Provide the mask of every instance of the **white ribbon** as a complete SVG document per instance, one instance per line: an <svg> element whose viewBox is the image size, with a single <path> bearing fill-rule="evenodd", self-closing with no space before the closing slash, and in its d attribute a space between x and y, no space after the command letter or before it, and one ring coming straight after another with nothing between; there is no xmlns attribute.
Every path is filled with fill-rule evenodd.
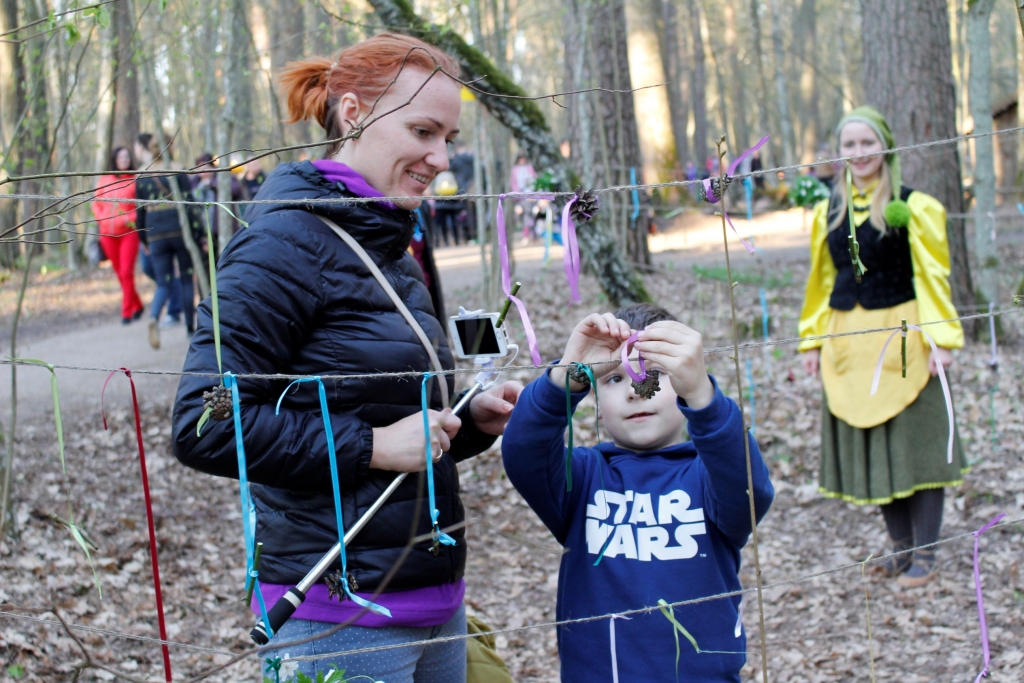
<svg viewBox="0 0 1024 683"><path fill-rule="evenodd" d="M612 615L609 622L610 638L610 646L612 669L612 677L613 683L619 683L617 663L616 643L615 620L618 619L623 619L630 620L631 618L619 615Z"/></svg>
<svg viewBox="0 0 1024 683"><path fill-rule="evenodd" d="M949 427L949 433L947 451L947 462L952 465L953 457L954 435L955 424L952 400L943 364L937 358L937 346L932 337L917 325L907 324L907 329L917 331L924 335L930 346L933 354L936 358L936 365L946 404ZM876 366L870 394L874 396L877 391L886 351L891 342L898 333L905 336L906 332L901 329L892 332L884 344Z"/></svg>

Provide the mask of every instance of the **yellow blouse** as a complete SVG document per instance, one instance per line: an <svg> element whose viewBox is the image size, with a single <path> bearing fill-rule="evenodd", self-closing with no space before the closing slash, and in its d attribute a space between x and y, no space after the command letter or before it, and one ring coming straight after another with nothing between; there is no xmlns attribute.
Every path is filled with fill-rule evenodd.
<svg viewBox="0 0 1024 683"><path fill-rule="evenodd" d="M916 190L907 199L912 213L908 229L914 275L913 280L920 322L951 319L958 316L951 299L949 250L947 239L945 209L935 198ZM806 285L804 302L799 323L800 337L826 335L832 313L829 302L836 276L836 269L826 242L828 231L828 200L822 200L814 209L811 238L811 268ZM959 321L924 326L937 345L946 348L961 348L964 344L964 333ZM854 188L854 218L858 227L868 218L872 187L862 195ZM798 346L803 351L821 347L824 340L807 339Z"/></svg>
<svg viewBox="0 0 1024 683"><path fill-rule="evenodd" d="M912 324L957 317L948 281L949 265L944 209L933 197L915 191L908 199L912 216L908 230L914 274L915 299L887 309L867 310L858 305L852 311L835 311L828 306L836 275L836 269L827 245L828 201L820 202L815 209L811 240L811 266L799 328L801 337L841 333L867 329L899 326L901 318ZM865 429L882 424L898 414L915 400L928 381L927 359L930 349L922 334L910 331L907 342L907 376L903 379L899 338L893 339L887 351L878 392L874 397L869 394L877 359L890 332L824 339L807 339L800 344L800 351L822 348L820 369L830 412L852 426ZM924 326L939 347L956 348L963 346L963 332L959 321ZM869 216L873 186L854 194L854 220L859 227Z"/></svg>

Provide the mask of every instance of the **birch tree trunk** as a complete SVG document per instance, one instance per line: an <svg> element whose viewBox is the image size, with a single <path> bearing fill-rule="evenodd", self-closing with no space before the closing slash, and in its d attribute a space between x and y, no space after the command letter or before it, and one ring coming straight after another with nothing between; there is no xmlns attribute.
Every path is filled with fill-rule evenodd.
<svg viewBox="0 0 1024 683"><path fill-rule="evenodd" d="M220 154L226 154L235 147L236 137L239 94L244 88L240 82L246 69L245 58L248 46L247 24L242 0L229 0L227 20L221 25L226 27L227 37L226 42L227 68L224 72L223 84L224 100L218 138L218 150ZM223 253L233 234L234 223L232 215L236 208L228 209L232 196L232 174L228 172L218 173L217 201L221 204L217 207L218 253ZM220 159L221 169L229 166L230 158ZM207 247L213 250L214 244Z"/></svg>
<svg viewBox="0 0 1024 683"><path fill-rule="evenodd" d="M989 136L974 139L975 159L973 184L975 200L974 213L975 228L974 235L978 290L985 303L999 301L998 254L996 246L994 215L996 195L993 138ZM967 20L967 40L971 63L968 85L970 113L974 121L974 133L983 135L993 131L991 92L990 87L992 72L990 47L991 37L989 26L994 0L975 0L968 5Z"/></svg>
<svg viewBox="0 0 1024 683"><path fill-rule="evenodd" d="M415 12L407 0L368 0L383 24L396 29L404 29L447 51L459 60L464 80L473 82L474 87L481 90L475 94L481 104L510 131L539 170L551 172L557 190L569 190L575 187L579 178L561 156L543 114L534 102L528 99L512 99L501 95L525 97L526 93L505 74L500 71L477 49L468 45L455 31L443 30L422 20ZM612 305L651 300L645 288L617 247L614 236L603 221L592 221L578 232L581 255L595 273L599 283Z"/></svg>
<svg viewBox="0 0 1024 683"><path fill-rule="evenodd" d="M760 0L750 0L750 16L754 54L754 60L757 66L758 80L758 92L760 104L757 108L759 112L759 121L762 135L767 135L772 130L767 102L769 101L768 80L766 73L766 61L764 57L762 43L762 35L759 12ZM771 168L778 156L773 152L779 148L779 143L773 140L761 150L761 157L764 168Z"/></svg>
<svg viewBox="0 0 1024 683"><path fill-rule="evenodd" d="M109 162L113 145L130 147L141 129L139 104L140 94L138 76L138 71L134 64L137 23L136 17L132 11L133 5L126 0L117 0L111 7L111 31L116 41L113 47L113 68L116 78L111 141L105 152L105 164Z"/></svg>
<svg viewBox="0 0 1024 683"><path fill-rule="evenodd" d="M886 117L899 145L906 145L957 136L955 91L952 76L952 53L947 3L943 0L861 0L863 23L862 39L864 64L863 68L866 100L876 105ZM964 209L959 150L955 143L901 153L904 184L932 195L951 213L962 213ZM950 279L955 305L973 306L975 302L963 219L953 218L947 224L952 270Z"/></svg>
<svg viewBox="0 0 1024 683"><path fill-rule="evenodd" d="M698 0L688 0L690 17L693 55L692 59L693 65L691 84L694 120L694 131L693 148L697 166L701 171L706 170L706 162L708 158L708 140L706 90L705 50L700 28L701 22L700 16L701 12Z"/></svg>
<svg viewBox="0 0 1024 683"><path fill-rule="evenodd" d="M747 108L743 75L739 58L739 51L737 45L735 11L732 0L728 0L723 8L725 23L725 39L729 60L729 66L732 73L731 77L733 105L735 113L735 132L736 138L732 143L734 149L743 150L748 148L751 143L750 129L746 117Z"/></svg>
<svg viewBox="0 0 1024 683"><path fill-rule="evenodd" d="M795 163L795 139L791 115L789 95L784 72L784 66L785 54L783 44L780 18L777 4L777 0L770 0L769 7L771 14L772 40L774 55L774 74L776 86L776 94L782 137L783 165L788 167ZM787 171L785 176L789 177L793 175L793 171Z"/></svg>
<svg viewBox="0 0 1024 683"><path fill-rule="evenodd" d="M675 0L659 0L662 27L658 32L660 50L666 77L670 119L677 159L681 173L685 173L686 164L690 157L687 133L688 103L684 89L685 85L681 51L679 41L679 28Z"/></svg>

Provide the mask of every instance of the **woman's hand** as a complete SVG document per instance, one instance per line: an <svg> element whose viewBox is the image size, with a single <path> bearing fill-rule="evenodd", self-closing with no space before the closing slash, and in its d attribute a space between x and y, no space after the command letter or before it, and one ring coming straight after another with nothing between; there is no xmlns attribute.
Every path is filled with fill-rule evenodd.
<svg viewBox="0 0 1024 683"><path fill-rule="evenodd" d="M614 369L616 365L604 361L618 361L620 347L632 333L628 324L609 313L602 314L591 314L576 325L571 334L561 360L562 366L574 362L590 365L596 380ZM566 370L563 366L550 369L549 379L560 387L564 387ZM572 391L582 391L583 386L571 380L570 387ZM593 363L603 363L594 367Z"/></svg>
<svg viewBox="0 0 1024 683"><path fill-rule="evenodd" d="M421 411L388 426L373 429L373 451L369 468L402 472L416 472L426 468L423 419ZM431 451L434 455L435 462L440 459L440 454L450 449L450 439L454 437L461 426L461 420L451 412L451 408L440 412L429 409L428 416L431 439Z"/></svg>
<svg viewBox="0 0 1024 683"><path fill-rule="evenodd" d="M819 371L820 349L816 348L802 353L801 363L806 373L812 376L817 376Z"/></svg>
<svg viewBox="0 0 1024 683"><path fill-rule="evenodd" d="M938 366L940 362L943 368L949 367L953 362L953 356L950 350L942 347L936 347L936 350L930 354L928 363L929 371L932 376L938 375Z"/></svg>
<svg viewBox="0 0 1024 683"><path fill-rule="evenodd" d="M521 383L514 381L509 381L495 386L473 398L469 406L470 415L477 428L483 433L494 436L502 435L523 387Z"/></svg>

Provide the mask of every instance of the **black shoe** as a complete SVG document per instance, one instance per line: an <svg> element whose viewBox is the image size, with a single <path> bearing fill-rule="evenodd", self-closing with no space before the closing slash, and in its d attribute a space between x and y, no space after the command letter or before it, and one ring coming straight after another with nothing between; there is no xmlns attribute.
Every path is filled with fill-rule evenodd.
<svg viewBox="0 0 1024 683"><path fill-rule="evenodd" d="M139 308L133 315L131 319L131 320L135 321L139 320L143 316L144 310L144 308Z"/></svg>
<svg viewBox="0 0 1024 683"><path fill-rule="evenodd" d="M132 318L124 317L126 318L122 318L122 325L126 326L130 324L133 320L133 318Z"/></svg>

